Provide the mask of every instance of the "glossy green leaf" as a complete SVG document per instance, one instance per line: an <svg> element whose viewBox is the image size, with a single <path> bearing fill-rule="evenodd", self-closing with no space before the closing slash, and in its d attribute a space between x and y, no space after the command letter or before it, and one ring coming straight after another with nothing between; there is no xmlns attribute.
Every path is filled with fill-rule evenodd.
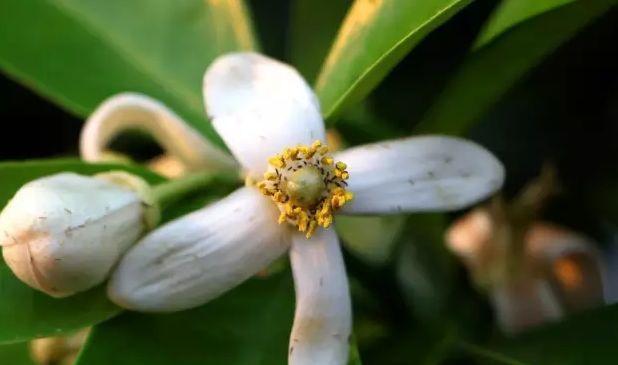
<svg viewBox="0 0 618 365"><path fill-rule="evenodd" d="M573 316L561 322L537 329L510 339L503 339L488 348L464 345L463 349L473 353L479 358L491 360L491 364L568 365L595 364L595 365L614 364L618 356L618 330L614 325L618 320L618 305L614 305Z"/></svg>
<svg viewBox="0 0 618 365"><path fill-rule="evenodd" d="M324 59L335 38L339 26L353 0L295 0L292 4L290 24L290 56L291 62L308 81L313 81L317 75Z"/></svg>
<svg viewBox="0 0 618 365"><path fill-rule="evenodd" d="M287 271L273 278L251 280L223 296L197 309L170 314L141 314L128 312L112 320L95 327L78 361L78 365L92 365L105 364L128 365L139 364L160 365L177 364L181 365L232 364L238 365L249 364L286 364L287 348L294 308L293 284L290 279L290 275Z"/></svg>
<svg viewBox="0 0 618 365"><path fill-rule="evenodd" d="M127 313L111 321L95 327L81 356L78 363L92 365L113 363L118 365L127 364L163 364L180 363L184 365L197 364L266 364L281 363L285 361L287 349L287 338L293 312L293 291L288 272L275 278L251 280L218 299L197 309L171 314L149 314Z"/></svg>
<svg viewBox="0 0 618 365"><path fill-rule="evenodd" d="M96 326L79 358L77 365L97 365L101 364L130 365L138 364L161 365L175 364L182 365L215 365L223 364L246 365L283 365L287 363L289 337L294 311L294 290L289 269L268 278L258 278L252 279L219 298L199 308L172 314L143 314L128 312L112 320ZM354 345L351 349L350 365L360 365L360 359Z"/></svg>
<svg viewBox="0 0 618 365"><path fill-rule="evenodd" d="M360 100L370 92L403 57L429 33L447 20L471 1L469 0L429 0L421 1L399 0L356 0L349 11L319 75L316 88L325 118L332 119L345 108Z"/></svg>
<svg viewBox="0 0 618 365"><path fill-rule="evenodd" d="M15 277L5 263L0 258L0 344L22 341L37 337L42 337L73 330L106 320L119 313L119 308L108 301L102 288L98 288L63 299L55 299L33 289L24 284ZM22 185L35 178L63 171L71 171L83 174L89 174L116 169L124 169L140 175L153 183L162 181L162 178L142 169L135 167L112 165L94 165L74 160L40 160L42 161L0 163L0 206L4 206L7 202Z"/></svg>
<svg viewBox="0 0 618 365"><path fill-rule="evenodd" d="M543 59L580 30L615 4L617 0L505 0L496 10L479 36L473 48L461 67L418 126L419 131L423 132L457 134L463 133L475 122L520 79Z"/></svg>
<svg viewBox="0 0 618 365"><path fill-rule="evenodd" d="M7 365L36 365L30 356L29 347L27 342L22 342L20 343L4 345L0 345L0 364Z"/></svg>
<svg viewBox="0 0 618 365"><path fill-rule="evenodd" d="M252 30L242 0L34 0L3 0L0 4L0 67L8 74L73 112L85 117L106 97L122 91L138 91L159 99L186 118L209 137L214 137L210 124L205 122L201 93L202 75L207 66L217 55L227 52L255 47Z"/></svg>

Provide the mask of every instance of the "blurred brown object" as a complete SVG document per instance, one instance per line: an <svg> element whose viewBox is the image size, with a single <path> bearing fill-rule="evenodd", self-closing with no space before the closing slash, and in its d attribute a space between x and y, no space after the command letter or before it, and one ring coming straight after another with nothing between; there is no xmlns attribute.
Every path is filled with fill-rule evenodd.
<svg viewBox="0 0 618 365"><path fill-rule="evenodd" d="M500 197L496 197L487 205L476 209L454 222L446 234L446 241L450 249L461 258L468 269L475 285L488 294L494 308L498 323L504 333L513 334L548 321L560 319L565 315L603 304L603 277L604 269L600 255L593 242L571 230L540 220L539 215L546 201L555 191L555 172L550 168L545 168L540 177L524 189L516 199L508 204Z"/></svg>
<svg viewBox="0 0 618 365"><path fill-rule="evenodd" d="M88 328L66 336L49 337L32 340L30 343L30 350L31 356L35 363L41 365L70 365L74 363L80 351L88 336L90 329Z"/></svg>

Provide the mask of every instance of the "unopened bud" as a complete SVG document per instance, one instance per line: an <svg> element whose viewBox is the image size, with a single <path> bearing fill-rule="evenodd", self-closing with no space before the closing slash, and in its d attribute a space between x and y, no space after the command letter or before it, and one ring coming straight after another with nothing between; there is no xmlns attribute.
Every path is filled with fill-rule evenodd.
<svg viewBox="0 0 618 365"><path fill-rule="evenodd" d="M118 259L140 236L154 219L143 197L146 183L137 177L123 179L119 185L118 178L81 176L73 173L61 173L29 182L18 191L0 214L0 243L5 261L17 277L30 286L55 297L65 297L91 288L103 282ZM141 191L135 189L134 185L142 185ZM125 173L117 173L122 177L132 176Z"/></svg>

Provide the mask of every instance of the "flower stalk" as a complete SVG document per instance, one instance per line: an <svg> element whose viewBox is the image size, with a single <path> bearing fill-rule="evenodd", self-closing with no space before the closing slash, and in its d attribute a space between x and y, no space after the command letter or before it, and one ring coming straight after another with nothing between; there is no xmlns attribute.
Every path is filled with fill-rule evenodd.
<svg viewBox="0 0 618 365"><path fill-rule="evenodd" d="M203 191L210 187L222 185L226 186L239 185L241 179L237 174L228 172L220 172L214 173L211 170L190 174L178 179L170 180L155 186L152 189L152 196L162 211L177 202L197 192Z"/></svg>

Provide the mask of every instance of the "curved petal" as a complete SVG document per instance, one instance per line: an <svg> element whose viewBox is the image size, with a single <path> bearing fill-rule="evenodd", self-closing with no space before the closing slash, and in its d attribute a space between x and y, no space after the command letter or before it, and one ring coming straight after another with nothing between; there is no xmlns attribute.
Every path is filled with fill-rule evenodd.
<svg viewBox="0 0 618 365"><path fill-rule="evenodd" d="M278 258L289 246L289 227L277 224L277 209L255 189L244 187L218 202L160 227L141 240L127 253L114 272L108 287L108 294L113 301L126 308L142 311L177 311L201 305L239 284Z"/></svg>
<svg viewBox="0 0 618 365"><path fill-rule="evenodd" d="M82 130L80 138L80 150L82 158L87 161L95 162L102 161L107 146L116 136L130 129L140 129L149 133L168 153L177 158L190 170L206 168L231 168L236 164L231 157L212 144L178 116L161 103L145 95L134 93L123 93L111 97L102 103L87 120Z"/></svg>
<svg viewBox="0 0 618 365"><path fill-rule="evenodd" d="M309 240L299 233L294 233L290 255L296 290L296 311L290 340L289 365L345 365L347 361L352 318L350 297L346 272L338 239L334 230L320 230Z"/></svg>
<svg viewBox="0 0 618 365"><path fill-rule="evenodd" d="M347 163L350 176L348 189L355 194L355 198L341 209L343 214L372 214L406 212L457 210L475 203L485 198L500 188L504 179L504 167L489 151L474 143L463 139L443 136L421 136L367 145L350 149L336 155L336 159Z"/></svg>
<svg viewBox="0 0 618 365"><path fill-rule="evenodd" d="M309 86L293 68L280 62L255 53L234 53L217 58L204 75L204 95L207 112L215 128L235 156L247 170L254 174L260 174L266 169L268 158L280 152L285 148L299 144L310 144L317 139L325 141L325 133L317 99Z"/></svg>

